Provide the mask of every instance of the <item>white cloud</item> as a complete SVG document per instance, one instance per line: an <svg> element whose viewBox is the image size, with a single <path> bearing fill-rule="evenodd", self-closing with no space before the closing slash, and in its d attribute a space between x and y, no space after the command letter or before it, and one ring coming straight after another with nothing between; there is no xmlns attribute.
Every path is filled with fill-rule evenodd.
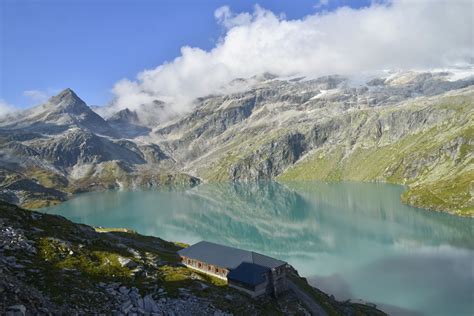
<svg viewBox="0 0 474 316"><path fill-rule="evenodd" d="M29 99L34 103L43 103L48 100L48 98L52 95L49 93L44 91L38 90L27 90L23 92L23 95Z"/></svg>
<svg viewBox="0 0 474 316"><path fill-rule="evenodd" d="M240 14L236 14L231 11L229 6L223 6L214 11L214 15L218 23L229 29L236 26L245 25L251 23L252 19L252 14L246 12ZM256 10L262 10L258 5Z"/></svg>
<svg viewBox="0 0 474 316"><path fill-rule="evenodd" d="M7 103L1 99L0 100L0 117L1 117L16 110L15 107Z"/></svg>
<svg viewBox="0 0 474 316"><path fill-rule="evenodd" d="M319 9L328 5L329 4L329 0L319 0L317 4L313 7L316 9Z"/></svg>
<svg viewBox="0 0 474 316"><path fill-rule="evenodd" d="M181 55L172 61L139 73L135 81L123 80L117 83L113 89L115 108L133 108L156 99L168 102L174 113L188 110L193 98L219 92L223 85L236 77L249 77L266 71L280 76L297 75L317 76L331 74L349 75L386 69L422 69L447 66L458 63L473 62L473 9L471 0L438 1L418 0L395 0L388 4L382 4L376 1L369 7L358 9L343 7L334 11L318 13L290 21L256 5L254 12L235 14L226 6L215 10L215 18L225 31L224 35L212 50L207 51L197 48L186 46L181 49Z"/></svg>

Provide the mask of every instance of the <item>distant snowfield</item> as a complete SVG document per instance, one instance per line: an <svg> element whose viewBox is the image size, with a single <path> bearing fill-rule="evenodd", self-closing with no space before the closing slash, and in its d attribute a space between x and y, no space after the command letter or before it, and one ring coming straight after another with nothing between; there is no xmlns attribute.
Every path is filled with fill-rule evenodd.
<svg viewBox="0 0 474 316"><path fill-rule="evenodd" d="M452 73L448 76L448 80L451 81L455 81L465 79L474 76L474 65L467 68L466 69L460 68L455 68L444 70Z"/></svg>

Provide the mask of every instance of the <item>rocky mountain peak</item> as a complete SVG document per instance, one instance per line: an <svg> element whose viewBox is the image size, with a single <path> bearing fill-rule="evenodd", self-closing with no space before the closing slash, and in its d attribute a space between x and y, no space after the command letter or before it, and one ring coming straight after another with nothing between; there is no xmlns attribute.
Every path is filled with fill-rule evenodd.
<svg viewBox="0 0 474 316"><path fill-rule="evenodd" d="M268 72L263 72L265 73L255 76L255 80L256 79L260 81L263 81L270 80L278 78L279 77L273 74Z"/></svg>
<svg viewBox="0 0 474 316"><path fill-rule="evenodd" d="M61 134L65 131L72 128L80 128L96 134L105 135L113 137L118 135L116 131L100 116L91 109L87 105L74 91L68 88L62 91L57 95L52 97L44 104L23 111L19 111L15 116L4 120L0 120L0 128L6 128L32 132L38 132L51 135Z"/></svg>
<svg viewBox="0 0 474 316"><path fill-rule="evenodd" d="M75 114L79 114L82 112L90 110L84 101L78 97L76 93L70 88L66 88L66 89L62 91L57 95L50 98L48 102L53 105L58 107L62 112L66 112Z"/></svg>
<svg viewBox="0 0 474 316"><path fill-rule="evenodd" d="M136 112L131 110L127 108L124 109L119 111L114 114L109 118L108 117L107 121L115 123L135 123L139 122L138 116Z"/></svg>
<svg viewBox="0 0 474 316"><path fill-rule="evenodd" d="M140 120L138 113L134 110L130 110L129 108L126 108L116 112L107 119L107 123L108 123L119 132L122 137L131 138L148 134L151 128L146 127L144 123Z"/></svg>

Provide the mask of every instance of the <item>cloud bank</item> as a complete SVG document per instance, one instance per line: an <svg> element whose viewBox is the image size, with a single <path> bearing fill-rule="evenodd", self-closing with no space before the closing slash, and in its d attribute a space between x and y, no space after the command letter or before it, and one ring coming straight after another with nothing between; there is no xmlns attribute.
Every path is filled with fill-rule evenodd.
<svg viewBox="0 0 474 316"><path fill-rule="evenodd" d="M317 76L331 74L351 75L379 71L383 69L421 69L446 67L454 64L473 63L473 3L469 0L440 1L417 0L396 0L382 4L375 2L369 7L358 9L342 7L330 12L325 11L294 20L289 20L257 5L253 12L234 13L227 5L215 10L215 18L224 30L224 34L211 51L188 46L182 47L180 56L172 61L138 74L136 80L121 79L113 88L114 96L113 109L121 109L127 107L133 109L143 104L148 104L157 99L167 102L174 113L188 110L194 98L220 92L223 86L233 79L249 77L266 72L281 76L300 75Z"/></svg>
<svg viewBox="0 0 474 316"><path fill-rule="evenodd" d="M1 117L16 110L13 106L7 103L1 99L0 100L0 117Z"/></svg>
<svg viewBox="0 0 474 316"><path fill-rule="evenodd" d="M51 95L48 93L44 91L38 90L27 90L23 92L23 95L35 103L42 103L46 102Z"/></svg>

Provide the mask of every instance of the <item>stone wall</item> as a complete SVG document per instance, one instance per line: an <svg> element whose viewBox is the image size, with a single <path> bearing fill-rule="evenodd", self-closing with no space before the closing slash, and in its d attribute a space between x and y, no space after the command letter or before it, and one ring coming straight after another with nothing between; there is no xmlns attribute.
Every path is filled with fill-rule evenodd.
<svg viewBox="0 0 474 316"><path fill-rule="evenodd" d="M271 270L271 277L273 286L273 290L272 291L275 296L277 296L281 293L287 290L286 277L286 265L282 265L284 266L281 266Z"/></svg>

